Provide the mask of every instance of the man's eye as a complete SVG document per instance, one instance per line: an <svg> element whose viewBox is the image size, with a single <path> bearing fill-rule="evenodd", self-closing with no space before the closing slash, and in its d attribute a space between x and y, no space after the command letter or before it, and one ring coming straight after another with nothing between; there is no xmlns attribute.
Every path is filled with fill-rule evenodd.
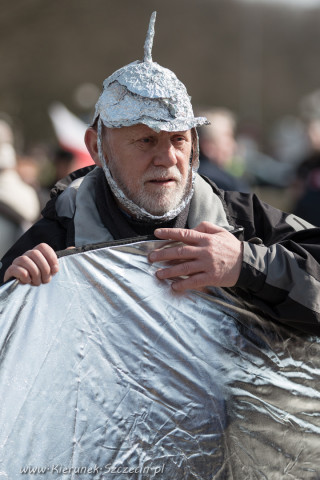
<svg viewBox="0 0 320 480"><path fill-rule="evenodd" d="M183 140L185 140L183 136L176 136L178 137L174 137L174 141L180 143L185 141Z"/></svg>
<svg viewBox="0 0 320 480"><path fill-rule="evenodd" d="M139 140L143 143L146 143L147 144L152 142L152 139L150 138L143 138Z"/></svg>

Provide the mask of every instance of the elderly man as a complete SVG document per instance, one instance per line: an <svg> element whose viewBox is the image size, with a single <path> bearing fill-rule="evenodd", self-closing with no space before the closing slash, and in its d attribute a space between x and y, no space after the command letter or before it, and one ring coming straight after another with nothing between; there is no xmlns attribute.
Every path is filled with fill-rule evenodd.
<svg viewBox="0 0 320 480"><path fill-rule="evenodd" d="M153 14L145 46L144 62L134 62L120 69L104 81L104 89L97 104L93 124L86 132L85 141L96 167L78 171L56 185L51 200L43 212L44 218L30 229L3 258L4 282L15 276L22 283L37 285L48 282L58 270L56 250L153 234L160 239L174 240L178 242L167 248L154 250L149 257L150 262L172 261L156 271L159 279L172 279L172 289L180 292L209 286L234 287L233 291L260 308L275 319L304 330L319 332L320 306L319 230L295 216L286 214L260 202L254 195L221 191L213 183L197 174L198 162L198 141L196 127L208 123L204 117L194 118L189 96L184 86L173 73L152 61L151 52L155 16Z"/></svg>

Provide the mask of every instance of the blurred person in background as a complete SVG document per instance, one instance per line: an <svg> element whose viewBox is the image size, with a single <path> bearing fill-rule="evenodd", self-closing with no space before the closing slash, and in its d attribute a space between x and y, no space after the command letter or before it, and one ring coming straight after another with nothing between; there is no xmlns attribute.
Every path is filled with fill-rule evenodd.
<svg viewBox="0 0 320 480"><path fill-rule="evenodd" d="M43 167L39 161L36 156L32 155L18 155L16 169L20 177L25 183L33 188L37 194L40 205L40 211L44 208L47 202L50 198L50 189L51 185L47 187L42 178L42 173Z"/></svg>
<svg viewBox="0 0 320 480"><path fill-rule="evenodd" d="M33 149L29 155L17 155L17 164L16 168L22 180L27 184L34 188L38 196L40 205L42 211L50 197L50 191L59 180L66 177L72 172L78 169L75 155L70 151L58 146L54 148L44 150L40 145L34 151Z"/></svg>
<svg viewBox="0 0 320 480"><path fill-rule="evenodd" d="M52 152L50 156L51 163L52 167L52 177L49 186L50 191L58 181L66 177L71 173L79 169L76 159L75 155L69 150L65 149L61 147L56 147Z"/></svg>
<svg viewBox="0 0 320 480"><path fill-rule="evenodd" d="M40 212L40 207L38 198L34 189L23 181L16 170L16 155L13 143L13 134L11 129L7 122L0 120L0 256L2 256L21 235L24 231L28 229L33 222L39 218Z"/></svg>
<svg viewBox="0 0 320 480"><path fill-rule="evenodd" d="M65 177L75 170L77 169L77 167L74 154L70 151L62 148L57 148L54 153L54 157L53 162L55 169L55 179L54 184L59 180Z"/></svg>
<svg viewBox="0 0 320 480"><path fill-rule="evenodd" d="M250 189L247 183L242 178L244 168L242 162L237 156L237 144L235 136L236 124L236 117L232 112L226 109L218 108L201 111L201 115L209 119L210 125L199 129L200 161L199 173L204 175L211 179L220 189L245 192L249 192Z"/></svg>
<svg viewBox="0 0 320 480"><path fill-rule="evenodd" d="M293 213L308 221L316 226L320 226L320 147L320 118L313 118L308 123L307 128L307 132L310 142L310 151L300 163L297 168L295 178L293 183L293 187L295 199L295 204L293 208Z"/></svg>

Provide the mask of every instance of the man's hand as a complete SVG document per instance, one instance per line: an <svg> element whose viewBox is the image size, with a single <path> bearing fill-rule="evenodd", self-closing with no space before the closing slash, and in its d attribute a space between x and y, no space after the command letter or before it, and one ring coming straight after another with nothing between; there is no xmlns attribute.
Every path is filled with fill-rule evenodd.
<svg viewBox="0 0 320 480"><path fill-rule="evenodd" d="M242 243L236 237L226 230L208 222L202 222L194 230L185 229L169 228L157 229L154 233L160 239L174 240L184 244L155 250L148 256L151 262L171 261L177 264L158 270L156 274L159 279L174 279L172 286L173 290L181 292L187 289L199 289L206 286L231 287L235 285L238 279L240 274L243 256L243 252ZM185 279L175 279L181 276L189 277Z"/></svg>
<svg viewBox="0 0 320 480"><path fill-rule="evenodd" d="M19 280L23 284L30 284L36 286L38 286L43 283L49 283L53 275L58 272L59 267L56 253L48 244L42 243L31 250L27 251L24 255L17 257L6 271L4 277L5 282L13 277Z"/></svg>

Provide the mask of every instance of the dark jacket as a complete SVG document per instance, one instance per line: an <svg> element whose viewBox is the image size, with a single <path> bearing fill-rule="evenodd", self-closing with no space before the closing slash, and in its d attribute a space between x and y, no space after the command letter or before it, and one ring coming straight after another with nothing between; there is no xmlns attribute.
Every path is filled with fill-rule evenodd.
<svg viewBox="0 0 320 480"><path fill-rule="evenodd" d="M254 305L274 319L304 331L320 334L320 229L314 227L298 217L280 211L262 202L253 194L234 192L224 192L208 179L197 176L194 195L191 202L186 223L186 228L193 228L202 221L209 221L225 228L230 231L242 231L241 238L244 242L244 254L242 270L236 287L231 290L250 304ZM15 258L42 242L47 243L56 251L64 249L69 246L79 246L109 241L114 238L103 223L96 207L95 189L98 167L87 167L76 172L58 183L52 191L52 197L43 212L43 218L27 231L2 259L1 280L5 271Z"/></svg>

